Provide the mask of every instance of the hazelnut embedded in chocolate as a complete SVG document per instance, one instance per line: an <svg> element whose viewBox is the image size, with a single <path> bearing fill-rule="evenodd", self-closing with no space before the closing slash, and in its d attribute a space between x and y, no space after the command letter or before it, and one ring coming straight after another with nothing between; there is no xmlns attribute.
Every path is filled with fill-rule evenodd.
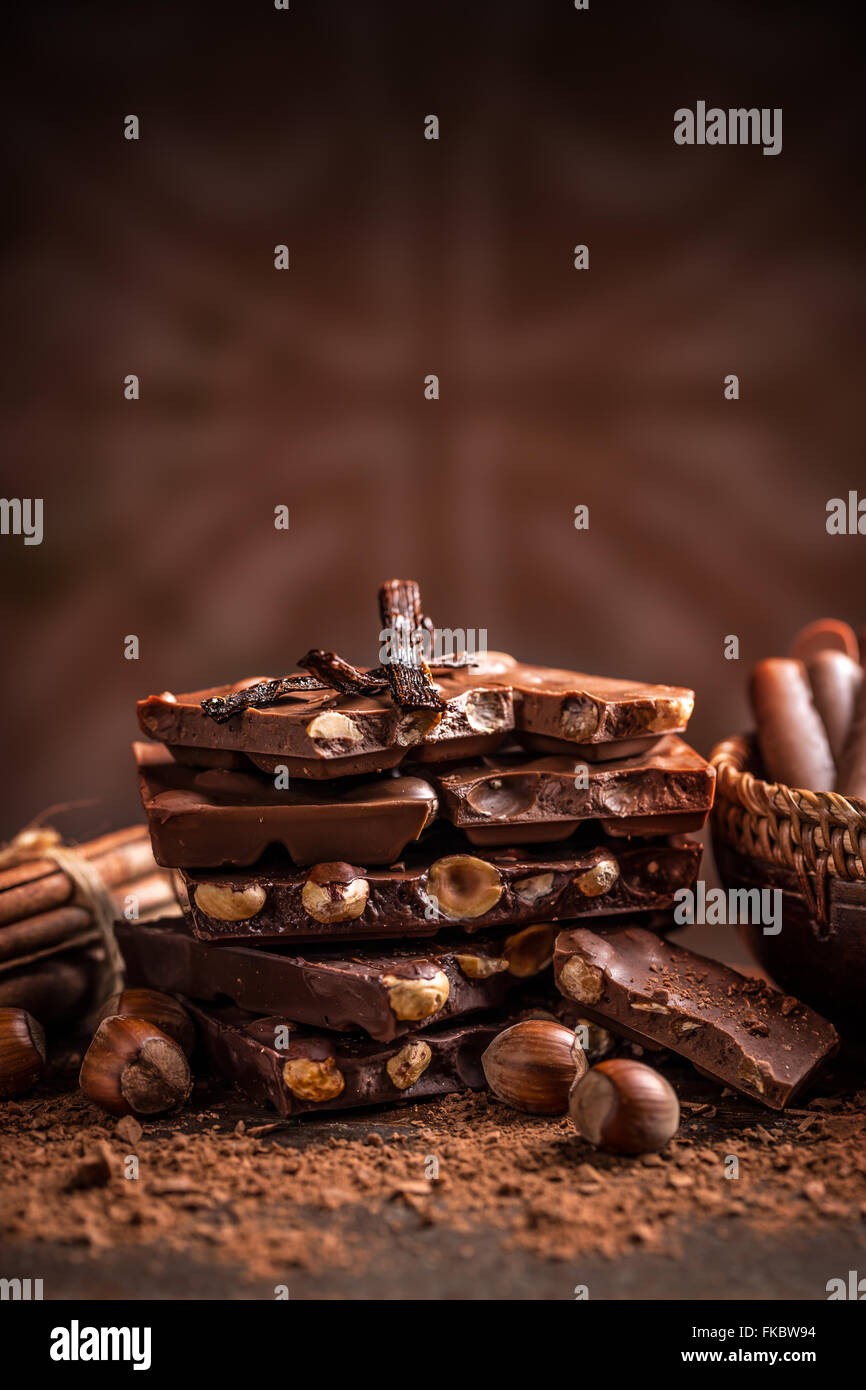
<svg viewBox="0 0 866 1390"><path fill-rule="evenodd" d="M509 961L504 958L490 955L466 953L462 952L455 954L454 958L463 974L469 979L478 980L488 978L498 973L509 971Z"/></svg>
<svg viewBox="0 0 866 1390"><path fill-rule="evenodd" d="M483 915L498 903L503 891L500 872L491 864L472 855L450 855L435 861L429 870L426 890L428 895L436 899L439 909L446 915L455 919L473 919Z"/></svg>
<svg viewBox="0 0 866 1390"><path fill-rule="evenodd" d="M334 1099L341 1094L345 1086L345 1080L333 1057L318 1059L299 1057L287 1059L283 1067L283 1077L286 1087L300 1100L315 1102L322 1102Z"/></svg>
<svg viewBox="0 0 866 1390"><path fill-rule="evenodd" d="M315 716L306 727L307 736L315 742L360 742L364 736L356 723L338 711L328 710Z"/></svg>
<svg viewBox="0 0 866 1390"><path fill-rule="evenodd" d="M612 888L619 877L619 866L615 858L611 856L606 856L599 859L575 879L575 885L582 894L587 897L601 896Z"/></svg>
<svg viewBox="0 0 866 1390"><path fill-rule="evenodd" d="M306 912L319 923L336 923L354 919L362 915L367 905L369 894L368 881L349 864L338 862L317 864L312 868L302 889L302 903Z"/></svg>
<svg viewBox="0 0 866 1390"><path fill-rule="evenodd" d="M228 883L203 882L197 885L194 891L194 897L197 907L207 916L219 921L245 921L257 915L264 905L267 897L266 889L258 884L250 884L243 888L236 888Z"/></svg>
<svg viewBox="0 0 866 1390"><path fill-rule="evenodd" d="M432 1055L431 1047L422 1040L415 1039L408 1042L393 1056L386 1063L386 1070L394 1086L400 1090L406 1090L417 1082L429 1065Z"/></svg>
<svg viewBox="0 0 866 1390"><path fill-rule="evenodd" d="M388 992L390 1006L396 1018L402 1021L417 1021L428 1018L441 1009L449 997L450 983L444 972L438 969L429 977L402 977L392 974L382 975L382 981Z"/></svg>
<svg viewBox="0 0 866 1390"><path fill-rule="evenodd" d="M507 959L509 972L517 978L526 978L536 975L550 964L553 958L557 927L551 924L537 923L523 929L506 938L503 949L503 953Z"/></svg>

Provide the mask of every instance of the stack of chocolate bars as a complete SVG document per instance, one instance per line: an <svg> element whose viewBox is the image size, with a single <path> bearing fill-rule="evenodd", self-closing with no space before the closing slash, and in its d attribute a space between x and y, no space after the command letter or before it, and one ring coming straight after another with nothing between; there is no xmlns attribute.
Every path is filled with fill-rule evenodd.
<svg viewBox="0 0 866 1390"><path fill-rule="evenodd" d="M702 826L712 805L714 771L681 739L693 707L692 691L527 666L502 653L440 653L413 581L390 581L380 589L380 665L359 670L331 653L313 650L299 663L302 674L148 698L139 704L140 727L152 742L135 745L143 802L157 862L178 871L183 917L117 926L131 983L182 995L219 1070L250 1096L287 1114L421 1098L484 1084L479 1058L494 1034L530 1009L559 1004L550 967L560 924L640 922L651 929L697 875L701 847L685 834Z"/></svg>

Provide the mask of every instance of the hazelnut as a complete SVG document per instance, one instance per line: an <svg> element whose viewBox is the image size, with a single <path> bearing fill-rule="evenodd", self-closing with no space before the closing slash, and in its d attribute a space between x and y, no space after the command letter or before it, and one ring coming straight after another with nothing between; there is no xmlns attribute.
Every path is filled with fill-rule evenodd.
<svg viewBox="0 0 866 1390"><path fill-rule="evenodd" d="M340 862L315 864L302 888L302 903L306 912L319 923L337 923L353 919L362 915L367 905L369 894L369 883L350 865Z"/></svg>
<svg viewBox="0 0 866 1390"><path fill-rule="evenodd" d="M493 733L511 728L513 724L509 694L505 691L471 691L465 696L464 709L466 719L471 728L480 733Z"/></svg>
<svg viewBox="0 0 866 1390"><path fill-rule="evenodd" d="M560 731L563 738L574 741L583 741L597 730L599 719L599 711L594 701L587 696L567 698L563 703L560 716Z"/></svg>
<svg viewBox="0 0 866 1390"><path fill-rule="evenodd" d="M303 1101L320 1102L332 1100L341 1094L345 1086L345 1081L332 1056L321 1060L297 1058L287 1060L283 1067L283 1078L287 1087L295 1097Z"/></svg>
<svg viewBox="0 0 866 1390"><path fill-rule="evenodd" d="M507 959L493 956L459 953L454 957L461 971L467 978L475 980L485 979L495 975L509 970L509 963Z"/></svg>
<svg viewBox="0 0 866 1390"><path fill-rule="evenodd" d="M602 996L604 985L604 976L601 968L592 964L579 955L575 955L568 958L561 967L557 981L560 991L568 997L585 1004L597 1003Z"/></svg>
<svg viewBox="0 0 866 1390"><path fill-rule="evenodd" d="M195 1044L195 1031L192 1019L181 1003L168 994L145 988L129 988L112 997L102 1009L99 1016L100 1020L111 1016L134 1017L153 1024L177 1043L189 1058Z"/></svg>
<svg viewBox="0 0 866 1390"><path fill-rule="evenodd" d="M489 1086L497 1098L516 1109L535 1114L560 1115L567 1111L569 1091L576 1078L586 1070L586 1060L571 1030L559 1023L542 1019L527 1019L506 1029L495 1037L482 1056L482 1067Z"/></svg>
<svg viewBox="0 0 866 1390"><path fill-rule="evenodd" d="M434 862L428 873L427 892L437 900L440 909L449 917L460 919L472 919L482 916L497 904L503 892L499 871L491 864L474 856L460 854L447 856Z"/></svg>
<svg viewBox="0 0 866 1390"><path fill-rule="evenodd" d="M684 727L688 722L694 707L694 696L686 697L662 698L656 701L655 706L650 711L646 727L650 733L659 733Z"/></svg>
<svg viewBox="0 0 866 1390"><path fill-rule="evenodd" d="M396 1018L402 1021L415 1021L428 1018L441 1009L449 997L450 985L447 975L439 969L430 977L401 977L391 974L382 976L382 982L388 990L390 1006Z"/></svg>
<svg viewBox="0 0 866 1390"><path fill-rule="evenodd" d="M615 858L606 857L597 861L588 869L576 877L575 883L580 892L585 896L590 897L600 896L608 891L619 878L619 867Z"/></svg>
<svg viewBox="0 0 866 1390"><path fill-rule="evenodd" d="M33 1088L41 1075L46 1057L46 1045L45 1034L41 1024L22 1008L0 1008L0 1097L9 1097L22 1094Z"/></svg>
<svg viewBox="0 0 866 1390"><path fill-rule="evenodd" d="M441 712L425 709L403 712L398 720L394 735L396 744L400 747L412 747L421 742L441 722Z"/></svg>
<svg viewBox="0 0 866 1390"><path fill-rule="evenodd" d="M541 897L546 896L551 892L554 884L554 875L551 871L517 880L513 883L513 893L520 902L526 904L531 904Z"/></svg>
<svg viewBox="0 0 866 1390"><path fill-rule="evenodd" d="M666 1079L645 1064L628 1058L606 1060L593 1067L572 1086L568 1106L572 1121L579 1134L590 1143L614 1153L636 1154L662 1149L677 1131L679 1124L679 1103L675 1092Z"/></svg>
<svg viewBox="0 0 866 1390"><path fill-rule="evenodd" d="M176 1108L186 1100L192 1088L192 1081L186 1057L176 1042L153 1024L143 1019L125 1016L109 1016L101 1022L83 1060L79 1080L82 1091L93 1102L110 1113L119 1116L131 1113L142 1115L158 1114Z"/></svg>
<svg viewBox="0 0 866 1390"><path fill-rule="evenodd" d="M204 882L197 885L194 890L195 905L207 916L220 921L237 921L248 920L257 914L265 904L268 892L259 884L250 884L243 888L235 888L230 884Z"/></svg>
<svg viewBox="0 0 866 1390"><path fill-rule="evenodd" d="M404 1045L400 1051L386 1061L386 1070L394 1086L400 1090L406 1090L417 1082L428 1066L432 1057L432 1051L429 1045L421 1040L412 1040Z"/></svg>
<svg viewBox="0 0 866 1390"><path fill-rule="evenodd" d="M356 742L361 741L363 736L356 723L343 714L329 709L317 715L306 725L306 732L310 739L316 741L333 741Z"/></svg>
<svg viewBox="0 0 866 1390"><path fill-rule="evenodd" d="M538 974L552 962L557 928L549 924L534 924L506 938L503 949L503 953L507 959L509 972L517 978L525 978Z"/></svg>

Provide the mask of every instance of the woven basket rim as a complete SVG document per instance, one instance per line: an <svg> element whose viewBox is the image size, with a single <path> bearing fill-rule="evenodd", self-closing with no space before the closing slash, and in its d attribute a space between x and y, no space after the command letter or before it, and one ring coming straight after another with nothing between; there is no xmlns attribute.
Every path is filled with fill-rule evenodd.
<svg viewBox="0 0 866 1390"><path fill-rule="evenodd" d="M769 815L820 824L826 835L834 829L846 830L854 836L866 830L866 799L846 797L836 792L790 787L782 783L770 782L752 772L749 765L757 762L757 740L754 733L732 735L718 743L712 750L709 760L718 773L717 804L719 793L737 801L755 815Z"/></svg>

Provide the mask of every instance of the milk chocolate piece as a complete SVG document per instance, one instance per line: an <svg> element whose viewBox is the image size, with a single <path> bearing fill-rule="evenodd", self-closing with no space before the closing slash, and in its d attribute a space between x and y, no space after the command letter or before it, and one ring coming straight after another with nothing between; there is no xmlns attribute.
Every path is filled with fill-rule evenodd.
<svg viewBox="0 0 866 1390"><path fill-rule="evenodd" d="M836 773L827 733L813 700L806 669L799 660L769 658L756 663L751 680L751 699L756 720L759 745L766 772L771 780L796 788L826 791L833 790Z"/></svg>
<svg viewBox="0 0 866 1390"><path fill-rule="evenodd" d="M326 876L336 880L338 868L347 891L344 914L315 892L318 869L304 870L267 860L253 870L220 871L180 870L193 932L202 939L314 942L375 938L428 936L458 926L472 932L537 922L639 911L662 911L673 906L676 891L693 883L700 863L701 844L678 837L646 842L629 842L598 838L585 845L577 841L540 852L512 848L468 854L453 835L432 839L429 853L407 855L405 861L387 868L328 865Z"/></svg>
<svg viewBox="0 0 866 1390"><path fill-rule="evenodd" d="M839 766L835 789L845 796L866 799L866 680L862 680L859 690L851 722L839 760Z"/></svg>
<svg viewBox="0 0 866 1390"><path fill-rule="evenodd" d="M825 618L816 620L802 628L797 634L790 647L789 657L807 664L818 652L829 650L841 652L854 661L858 660L858 639L849 624L833 618Z"/></svg>
<svg viewBox="0 0 866 1390"><path fill-rule="evenodd" d="M244 709L218 724L201 709L202 701L224 700L263 680L254 678L178 696L165 692L138 703L138 718L144 734L169 746L174 756L201 763L204 749L241 754L269 773L284 765L293 776L325 778L387 770L411 755L414 761L433 762L474 757L493 752L516 727L522 738L547 739L577 757L593 758L610 743L620 741L631 753L669 733L684 730L693 707L693 693L685 688L646 685L521 664L508 654L492 652L478 657L476 665L464 669L433 667L433 682L445 708L405 708L395 704L389 692L360 696L340 695L331 690L294 690L268 709Z"/></svg>
<svg viewBox="0 0 866 1390"><path fill-rule="evenodd" d="M115 932L127 965L128 984L186 995L202 1001L230 1000L238 1007L253 1014L280 1014L300 1024L342 1032L359 1030L385 1042L401 1034L481 1010L499 1007L520 982L540 973L552 962L555 926L532 926L511 936L455 939L443 944L402 943L383 949L381 944L298 955L287 950L224 944L206 944L196 939L181 918L148 923L118 921Z"/></svg>
<svg viewBox="0 0 866 1390"><path fill-rule="evenodd" d="M134 743L141 795L156 860L165 867L252 865L273 845L282 845L297 865L335 859L374 864L392 864L436 815L437 797L429 782L417 777L397 776L332 784L293 782L286 791L277 789L272 778L253 771L197 770L177 764L162 745Z"/></svg>
<svg viewBox="0 0 866 1390"><path fill-rule="evenodd" d="M838 769L853 719L858 695L863 679L863 672L859 663L840 651L827 648L816 653L806 664L814 701L825 727L832 754Z"/></svg>
<svg viewBox="0 0 866 1390"><path fill-rule="evenodd" d="M578 777L574 757L527 758L523 756L501 755L444 769L434 768L429 775L440 796L440 810L476 844L520 843L530 839L552 841L568 837L584 819L600 819L602 830L609 834L664 834L701 828L713 802L715 769L677 737L668 736L652 751L632 759L586 765L586 778Z"/></svg>
<svg viewBox="0 0 866 1390"><path fill-rule="evenodd" d="M561 932L556 942L555 970L558 987L565 996L575 1001L586 1016L617 1033L650 1048L667 1048L687 1058L700 1072L778 1110L788 1105L838 1047L838 1037L832 1025L805 1005L768 987L763 981L748 978L724 965L673 944L638 926L627 925L599 933L582 927Z"/></svg>
<svg viewBox="0 0 866 1390"><path fill-rule="evenodd" d="M216 1068L254 1103L273 1106L282 1116L391 1103L404 1098L412 1101L466 1089L482 1089L485 1083L479 1058L495 1035L514 1020L500 1013L457 1026L443 1027L405 1036L387 1043L309 1031L280 1016L255 1019L235 1009L208 1007L184 1000L198 1027L200 1039Z"/></svg>

